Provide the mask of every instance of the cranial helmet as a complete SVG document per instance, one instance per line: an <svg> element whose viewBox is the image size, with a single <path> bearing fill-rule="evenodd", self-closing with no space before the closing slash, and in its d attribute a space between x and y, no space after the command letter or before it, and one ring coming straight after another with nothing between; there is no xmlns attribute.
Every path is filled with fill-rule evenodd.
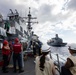
<svg viewBox="0 0 76 75"><path fill-rule="evenodd" d="M50 47L46 44L43 44L42 47L42 52L49 52L50 51Z"/></svg>
<svg viewBox="0 0 76 75"><path fill-rule="evenodd" d="M4 40L3 44L6 45L8 44L8 41L6 40Z"/></svg>
<svg viewBox="0 0 76 75"><path fill-rule="evenodd" d="M69 50L72 50L76 51L76 44L74 43L69 45Z"/></svg>
<svg viewBox="0 0 76 75"><path fill-rule="evenodd" d="M18 38L15 38L15 41L16 43L20 41L19 40Z"/></svg>

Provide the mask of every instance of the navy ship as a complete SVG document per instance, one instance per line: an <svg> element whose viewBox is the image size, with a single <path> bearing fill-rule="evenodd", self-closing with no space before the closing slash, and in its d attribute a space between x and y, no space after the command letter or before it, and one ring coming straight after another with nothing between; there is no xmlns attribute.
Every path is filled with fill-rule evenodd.
<svg viewBox="0 0 76 75"><path fill-rule="evenodd" d="M48 45L56 47L62 47L67 45L67 43L64 43L62 39L58 37L58 34L56 34L55 38L50 39L47 43Z"/></svg>
<svg viewBox="0 0 76 75"><path fill-rule="evenodd" d="M36 42L39 38L37 35L36 36L32 30L31 23L38 23L36 22L31 22L31 19L36 19L34 16L33 18L30 12L30 7L29 9L29 13L27 17L23 17L19 16L19 12L18 14L17 9L15 13L11 10L10 11L12 12L7 15L8 16L8 20L3 20L3 18L1 14L0 17L0 49L2 47L2 43L4 39L7 39L9 41L13 41L15 37L18 37L21 43L22 41L22 43L26 42L26 38L28 40L27 45L28 43L27 50L24 49L24 53L22 53L27 55L30 51L28 51L28 50L30 43L31 40L36 40ZM34 58L33 58L29 56L28 55L28 60L26 61L24 61L25 66L24 64L25 73L24 71L23 75L27 74L25 75L35 75L35 67L34 69L35 65L36 64L32 63L34 60ZM52 40L56 40L57 41L56 39L60 40L62 42L60 43L64 43L62 41L62 39L60 39L56 34L56 38L52 38L53 39L49 42L46 42L49 44L49 46ZM13 69L12 67L9 67L9 71L10 70L8 74L9 75L10 75ZM51 54L52 56L52 57L56 58L57 55L57 58L59 58L57 54L55 55ZM59 65L60 59L55 60L53 60L58 62L58 67L61 67L59 66L60 64ZM25 23L25 19L28 19L27 24L28 22L27 26ZM53 46L58 46L58 45L61 46L63 45L55 44L57 45L54 44L55 45L51 44ZM3 75L5 75L1 72L0 70L0 74ZM24 29L24 24L26 26ZM59 72L57 72L58 74L56 75L59 75ZM55 43L55 42L56 41L52 42ZM19 74L17 73L16 73L17 75ZM0 51L1 53L1 49ZM11 74L13 75L13 73ZM2 58L1 59L2 61Z"/></svg>

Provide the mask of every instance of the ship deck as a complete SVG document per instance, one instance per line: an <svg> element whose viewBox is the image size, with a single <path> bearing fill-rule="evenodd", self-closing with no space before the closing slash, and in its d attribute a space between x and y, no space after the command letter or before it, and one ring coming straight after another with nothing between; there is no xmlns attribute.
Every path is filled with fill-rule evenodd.
<svg viewBox="0 0 76 75"><path fill-rule="evenodd" d="M12 65L10 66L8 70L10 71L7 73L2 73L1 66L0 69L0 74L2 75L6 75L4 74L9 75L35 75L35 67L34 58L32 57L28 57L24 62L24 72L20 73L16 72L18 73L13 73L13 69Z"/></svg>
<svg viewBox="0 0 76 75"><path fill-rule="evenodd" d="M35 67L34 58L32 57L27 57L27 58L24 62L24 71L25 72L21 73L16 72L18 73L13 73L13 68L11 67L10 66L8 70L10 71L7 73L2 73L1 68L0 66L0 74L2 75L6 75L4 74L9 75L35 75ZM59 75L58 71L57 74L58 75Z"/></svg>

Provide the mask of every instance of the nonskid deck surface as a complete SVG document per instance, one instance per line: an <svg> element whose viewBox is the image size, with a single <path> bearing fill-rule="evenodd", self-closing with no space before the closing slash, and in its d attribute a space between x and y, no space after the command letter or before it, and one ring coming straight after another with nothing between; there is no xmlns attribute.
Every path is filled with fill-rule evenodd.
<svg viewBox="0 0 76 75"><path fill-rule="evenodd" d="M25 72L21 73L16 72L18 73L13 73L13 68L9 68L8 70L10 71L7 73L2 73L1 68L0 69L0 74L3 75L35 75L35 67L34 58L33 57L29 57L25 60L24 65L24 71ZM57 74L58 75L59 75L58 71Z"/></svg>

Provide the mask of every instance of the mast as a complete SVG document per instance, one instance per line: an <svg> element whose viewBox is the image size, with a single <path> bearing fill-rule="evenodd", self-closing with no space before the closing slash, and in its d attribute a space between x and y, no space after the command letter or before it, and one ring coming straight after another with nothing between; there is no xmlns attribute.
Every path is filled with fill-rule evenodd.
<svg viewBox="0 0 76 75"><path fill-rule="evenodd" d="M33 33L31 24L37 23L39 22L34 22L30 21L33 19L37 19L37 17L32 17L31 12L30 14L30 10L31 8L29 6L29 12L27 16L28 17L24 17L29 20L25 23L27 23L27 27L28 39L28 49L30 45L30 42L32 38L34 31Z"/></svg>
<svg viewBox="0 0 76 75"><path fill-rule="evenodd" d="M30 10L31 8L29 6L29 13L27 19L28 19L27 24L28 22L27 29L29 30L27 30L29 37L32 32L32 30L31 32L32 28L31 24L37 23L39 22L34 22L30 21L33 19L37 19L37 17L32 17L31 12L30 14Z"/></svg>

